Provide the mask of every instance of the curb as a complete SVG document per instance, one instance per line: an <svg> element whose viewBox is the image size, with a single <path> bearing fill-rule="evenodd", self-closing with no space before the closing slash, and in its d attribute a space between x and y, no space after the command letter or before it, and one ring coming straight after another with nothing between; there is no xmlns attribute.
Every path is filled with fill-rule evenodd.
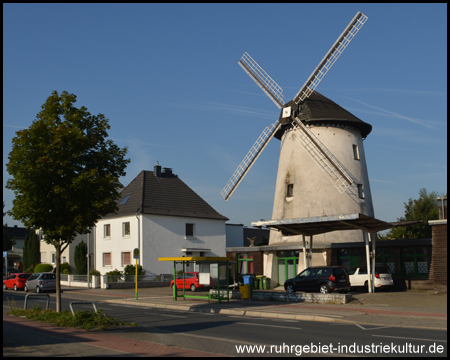
<svg viewBox="0 0 450 360"><path fill-rule="evenodd" d="M354 321L346 320L323 316L299 315L281 313L265 312L246 310L220 309L208 308L198 308L182 305L172 305L156 303L134 303L124 300L108 300L104 302L128 305L133 305L145 307L178 310L190 312L198 312L219 314L228 315L247 316L254 317L275 318L291 320L316 321L322 322L341 323L347 323L354 324Z"/></svg>

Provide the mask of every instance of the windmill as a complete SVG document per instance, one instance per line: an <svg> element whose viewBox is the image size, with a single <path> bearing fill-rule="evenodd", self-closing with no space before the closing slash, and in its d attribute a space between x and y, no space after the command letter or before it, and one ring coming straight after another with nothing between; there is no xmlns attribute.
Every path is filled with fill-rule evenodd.
<svg viewBox="0 0 450 360"><path fill-rule="evenodd" d="M338 105L315 91L317 86L367 20L367 16L358 12L292 100L285 103L282 89L256 62L248 53L244 54L238 63L281 111L278 121L266 127L227 183L221 193L225 200L229 199L269 142L274 136L281 140L281 145L272 219L294 218L358 212L373 216L373 208L370 191L362 141L371 130L371 126L360 120ZM330 191L330 180L336 190ZM274 242L271 235L270 244Z"/></svg>

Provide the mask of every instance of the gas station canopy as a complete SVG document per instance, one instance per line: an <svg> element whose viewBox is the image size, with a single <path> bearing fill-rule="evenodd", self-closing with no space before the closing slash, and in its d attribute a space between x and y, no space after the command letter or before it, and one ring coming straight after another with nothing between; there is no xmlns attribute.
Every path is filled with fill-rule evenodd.
<svg viewBox="0 0 450 360"><path fill-rule="evenodd" d="M286 236L303 235L310 236L334 231L351 230L359 229L370 233L374 233L388 229L393 227L410 225L417 221L409 222L388 223L359 213L354 214L302 218L275 220L253 222L250 224L254 227L264 227L276 229L280 231Z"/></svg>

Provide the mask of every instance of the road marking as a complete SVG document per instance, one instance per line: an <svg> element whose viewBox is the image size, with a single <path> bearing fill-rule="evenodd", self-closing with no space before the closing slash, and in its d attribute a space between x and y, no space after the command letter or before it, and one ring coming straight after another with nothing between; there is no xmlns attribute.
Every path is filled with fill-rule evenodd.
<svg viewBox="0 0 450 360"><path fill-rule="evenodd" d="M279 319L271 319L271 321L275 321L286 322L292 322L297 323L300 321L295 320Z"/></svg>
<svg viewBox="0 0 450 360"><path fill-rule="evenodd" d="M447 340L441 340L431 339L415 338L403 337L389 336L377 335L373 335L371 336L378 337L394 338L399 339L416 340L425 341L442 342L447 342Z"/></svg>
<svg viewBox="0 0 450 360"><path fill-rule="evenodd" d="M389 328L392 326L373 327L375 328L365 328L362 326L358 324L354 324L363 330L373 330L378 329Z"/></svg>
<svg viewBox="0 0 450 360"><path fill-rule="evenodd" d="M292 329L299 330L302 328L294 327L290 327L274 325L258 324L254 323L240 322L235 323L237 324L250 325L254 326L258 326L273 327L277 328Z"/></svg>
<svg viewBox="0 0 450 360"><path fill-rule="evenodd" d="M174 315L166 314L161 314L159 315L168 317L183 318L188 318L185 316Z"/></svg>

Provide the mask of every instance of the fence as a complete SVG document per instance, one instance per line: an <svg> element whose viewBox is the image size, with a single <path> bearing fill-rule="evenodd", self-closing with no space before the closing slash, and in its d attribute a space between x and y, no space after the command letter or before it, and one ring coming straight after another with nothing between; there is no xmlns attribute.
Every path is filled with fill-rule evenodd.
<svg viewBox="0 0 450 360"><path fill-rule="evenodd" d="M135 283L135 275L129 275L113 276L105 275L89 275L89 288L96 288L109 289L116 288L133 288ZM138 276L138 286L143 287L150 287L169 286L170 282L173 278L173 275L167 274L163 274L157 275L152 274L146 275ZM61 274L60 283L65 286L74 287L88 287L88 275L75 275Z"/></svg>

